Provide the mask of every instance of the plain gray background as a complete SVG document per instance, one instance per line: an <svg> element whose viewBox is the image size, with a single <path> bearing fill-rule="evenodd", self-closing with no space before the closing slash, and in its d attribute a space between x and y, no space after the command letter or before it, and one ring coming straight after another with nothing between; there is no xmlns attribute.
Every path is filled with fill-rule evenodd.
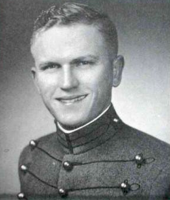
<svg viewBox="0 0 170 200"><path fill-rule="evenodd" d="M170 60L170 0L84 0L76 0L72 2L86 3L95 8L106 12L110 15L117 27L119 38L119 53L125 56L125 66L122 83L118 88L113 90L113 102L119 115L125 123L144 131L160 139L170 143L170 135L169 131L170 111L169 97L170 87L170 72L169 68ZM18 172L17 165L20 152L30 139L35 139L43 135L55 130L53 119L45 108L34 87L31 77L30 69L33 63L29 50L29 42L32 31L33 22L41 11L56 3L66 2L62 0L0 0L0 194L5 193L18 193L19 189Z"/></svg>

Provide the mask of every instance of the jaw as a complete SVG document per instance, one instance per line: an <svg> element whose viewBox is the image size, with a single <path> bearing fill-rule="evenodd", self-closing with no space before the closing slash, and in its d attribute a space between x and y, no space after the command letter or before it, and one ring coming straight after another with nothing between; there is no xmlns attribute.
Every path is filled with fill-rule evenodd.
<svg viewBox="0 0 170 200"><path fill-rule="evenodd" d="M82 125L88 122L89 121L91 112L90 111L92 107L92 106L89 100L91 95L87 94L89 95L82 95L77 98L69 99L54 99L50 105L45 104L56 120L64 127L74 127L74 128Z"/></svg>

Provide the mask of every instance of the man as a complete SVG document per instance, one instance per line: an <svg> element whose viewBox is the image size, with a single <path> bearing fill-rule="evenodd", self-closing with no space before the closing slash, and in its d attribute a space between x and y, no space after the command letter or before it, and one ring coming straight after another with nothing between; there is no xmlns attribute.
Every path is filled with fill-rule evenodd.
<svg viewBox="0 0 170 200"><path fill-rule="evenodd" d="M146 134L134 129L123 123L116 113L111 103L111 95L112 87L117 87L120 83L124 64L124 60L122 56L118 56L118 48L117 35L115 27L106 14L101 14L84 5L78 4L66 3L60 7L54 6L41 14L35 23L34 32L31 41L31 52L35 61L35 67L31 68L35 84L47 108L54 117L57 128L56 132L30 142L30 145L25 148L21 155L19 163L19 173L21 185L21 193L18 194L18 198L35 199L65 198L72 199L111 199L115 198L122 199L167 199L170 191L170 146Z"/></svg>

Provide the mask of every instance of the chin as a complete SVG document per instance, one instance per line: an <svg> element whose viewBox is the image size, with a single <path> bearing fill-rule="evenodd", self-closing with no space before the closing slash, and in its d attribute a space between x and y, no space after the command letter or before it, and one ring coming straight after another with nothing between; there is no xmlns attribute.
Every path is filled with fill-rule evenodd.
<svg viewBox="0 0 170 200"><path fill-rule="evenodd" d="M75 114L73 115L59 117L58 115L58 117L56 116L57 121L58 121L63 127L71 129L72 128L76 128L81 126L87 123L88 121L88 119L85 119L81 116L78 115L78 113L76 117ZM81 122L80 120L81 118Z"/></svg>

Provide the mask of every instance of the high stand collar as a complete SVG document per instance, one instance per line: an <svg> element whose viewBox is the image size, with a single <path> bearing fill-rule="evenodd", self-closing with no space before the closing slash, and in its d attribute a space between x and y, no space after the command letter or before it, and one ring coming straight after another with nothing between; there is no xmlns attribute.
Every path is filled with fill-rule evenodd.
<svg viewBox="0 0 170 200"><path fill-rule="evenodd" d="M77 154L84 153L101 145L111 138L112 137L117 133L121 126L121 121L117 115L112 105L111 105L109 109L100 117L92 123L86 126L85 127L74 132L69 133L69 134L65 133L58 127L58 123L55 121L57 128L57 134L58 140L62 147L65 152L69 154Z"/></svg>

